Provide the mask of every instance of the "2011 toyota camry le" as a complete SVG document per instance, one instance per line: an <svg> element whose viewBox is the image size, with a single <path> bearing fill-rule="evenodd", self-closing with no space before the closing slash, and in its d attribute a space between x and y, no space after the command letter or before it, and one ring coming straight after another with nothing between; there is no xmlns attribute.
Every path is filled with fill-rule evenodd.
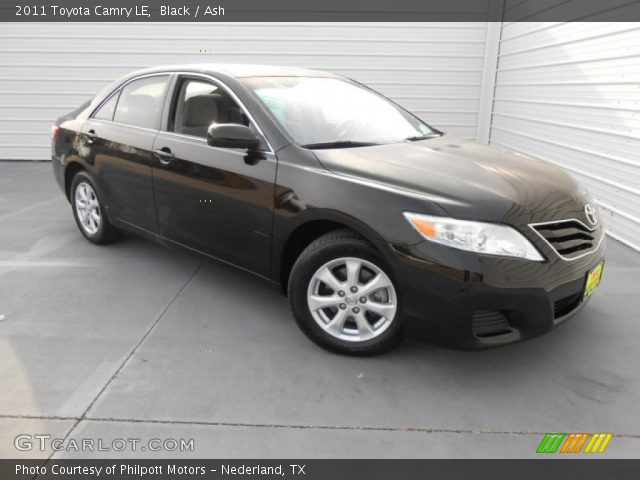
<svg viewBox="0 0 640 480"><path fill-rule="evenodd" d="M339 75L302 69L251 65L186 65L148 69L130 74L105 87L93 100L60 119L52 126L54 176L69 200L80 232L92 243L108 244L127 231L167 244L189 249L242 268L283 286L298 325L311 340L334 352L365 355L386 352L408 334L455 348L478 349L512 343L546 333L582 309L601 280L604 261L604 231L591 198L565 171L541 160L445 134L364 85Z"/></svg>

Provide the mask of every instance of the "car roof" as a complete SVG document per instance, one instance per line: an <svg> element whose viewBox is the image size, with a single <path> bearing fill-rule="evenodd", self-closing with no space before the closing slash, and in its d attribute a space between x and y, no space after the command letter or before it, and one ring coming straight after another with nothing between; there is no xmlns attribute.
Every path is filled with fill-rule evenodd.
<svg viewBox="0 0 640 480"><path fill-rule="evenodd" d="M237 78L256 77L291 76L304 77L331 77L336 78L341 76L327 72L294 67L253 64L208 64L201 64L168 65L150 68L134 72L129 76L136 76L141 74L159 72L177 72L181 71L192 72L198 72L214 74L218 73Z"/></svg>

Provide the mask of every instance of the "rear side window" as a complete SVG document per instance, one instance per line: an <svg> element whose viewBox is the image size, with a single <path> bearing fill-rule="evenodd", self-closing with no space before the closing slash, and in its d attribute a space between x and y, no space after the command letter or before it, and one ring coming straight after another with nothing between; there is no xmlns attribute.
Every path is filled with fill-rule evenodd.
<svg viewBox="0 0 640 480"><path fill-rule="evenodd" d="M101 120L105 120L112 121L114 114L116 106L118 100L119 92L117 92L110 97L97 111L94 115L93 118Z"/></svg>
<svg viewBox="0 0 640 480"><path fill-rule="evenodd" d="M115 111L114 122L141 127L153 129L159 129L160 115L169 80L169 75L162 75L160 76L154 76L132 81L123 88L118 101Z"/></svg>

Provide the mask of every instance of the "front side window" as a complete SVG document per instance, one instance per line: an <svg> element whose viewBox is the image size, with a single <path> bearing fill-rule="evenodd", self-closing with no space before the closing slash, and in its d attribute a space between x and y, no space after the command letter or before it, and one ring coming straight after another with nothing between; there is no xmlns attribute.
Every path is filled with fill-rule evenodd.
<svg viewBox="0 0 640 480"><path fill-rule="evenodd" d="M249 126L249 121L243 111L230 95L222 88L215 84L204 80L184 79L182 83L177 90L177 96L174 106L174 115L170 123L170 130L183 134L197 137L206 138L207 132L212 123L236 123Z"/></svg>
<svg viewBox="0 0 640 480"><path fill-rule="evenodd" d="M129 82L122 90L115 111L114 122L152 129L158 129L160 122L160 116L165 95L169 81L169 75L160 75L156 76L147 77Z"/></svg>
<svg viewBox="0 0 640 480"><path fill-rule="evenodd" d="M346 142L369 144L391 143L415 137L420 137L439 133L420 120L382 96L353 82L332 78L290 77L253 77L242 80L273 115L295 143L304 146Z"/></svg>

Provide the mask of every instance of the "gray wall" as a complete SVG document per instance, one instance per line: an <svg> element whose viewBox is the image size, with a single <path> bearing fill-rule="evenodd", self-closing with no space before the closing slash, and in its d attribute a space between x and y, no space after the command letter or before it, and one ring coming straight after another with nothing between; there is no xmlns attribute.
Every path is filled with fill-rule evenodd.
<svg viewBox="0 0 640 480"><path fill-rule="evenodd" d="M359 24L196 24L46 24L3 24L0 30L0 159L47 159L50 154L50 127L53 120L90 98L104 85L120 75L142 67L165 64L202 62L280 64L328 70L352 77L387 95L441 129L466 136L475 136L477 123L487 25L482 23L400 24L385 23Z"/></svg>

